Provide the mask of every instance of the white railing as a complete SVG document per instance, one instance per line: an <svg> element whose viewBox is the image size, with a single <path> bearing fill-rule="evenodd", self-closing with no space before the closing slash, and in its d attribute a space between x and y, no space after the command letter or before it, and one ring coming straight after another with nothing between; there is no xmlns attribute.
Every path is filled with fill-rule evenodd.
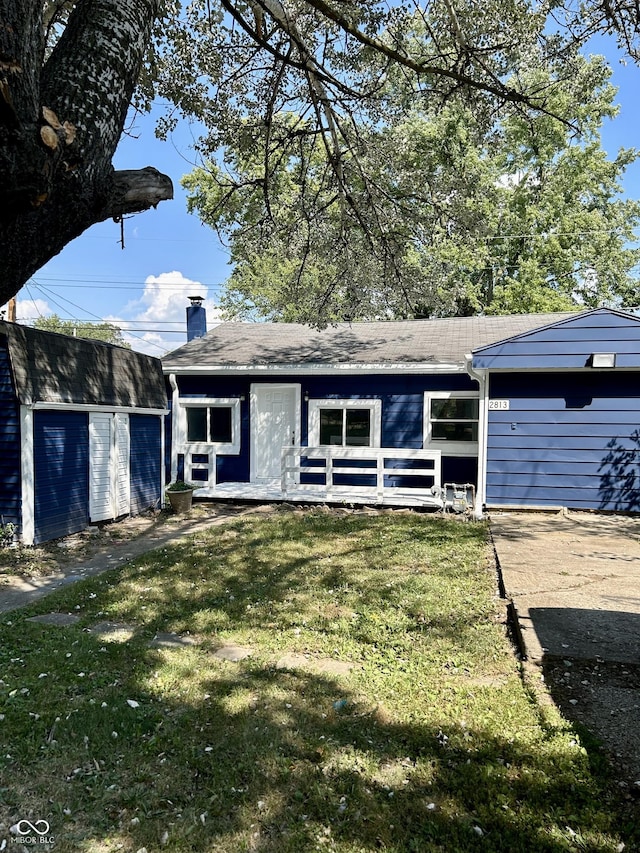
<svg viewBox="0 0 640 853"><path fill-rule="evenodd" d="M283 497L293 499L302 492L316 492L321 488L327 500L349 500L350 495L370 495L370 500L380 503L405 496L417 501L433 503L439 498L441 487L441 452L436 450L328 446L318 447L286 446L282 452L282 478L281 485ZM360 479L354 483L336 483L336 478L352 478L356 476ZM315 475L314 479L322 482L304 482L305 475ZM401 478L402 486L392 482ZM426 486L423 482L425 478L429 481ZM369 482L363 482L363 474Z"/></svg>

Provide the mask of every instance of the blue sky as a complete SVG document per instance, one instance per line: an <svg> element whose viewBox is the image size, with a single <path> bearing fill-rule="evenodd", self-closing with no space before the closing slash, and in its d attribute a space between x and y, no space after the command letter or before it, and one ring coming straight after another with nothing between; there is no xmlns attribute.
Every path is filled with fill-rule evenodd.
<svg viewBox="0 0 640 853"><path fill-rule="evenodd" d="M39 271L18 295L18 319L27 320L42 315L55 313L62 317L83 320L110 320L132 330L127 337L134 348L158 356L186 341L184 323L188 295L197 293L205 297L209 320L215 319L218 293L230 271L228 255L213 232L187 211L185 194L179 180L194 167L190 128L183 125L167 143L155 139L153 117L140 117L129 136L122 139L114 161L116 168L138 168L151 165L173 178L175 199L161 203L158 208L127 219L124 224L124 251L120 244L120 226L112 222L101 223L88 230ZM640 147L640 110L638 104L640 69L634 63L620 64L618 50L604 38L594 44L594 51L610 55L614 72L613 82L619 89L620 115L603 126L603 148L613 157L620 147ZM624 184L625 196L640 200L640 161L628 168Z"/></svg>
<svg viewBox="0 0 640 853"><path fill-rule="evenodd" d="M169 142L158 141L154 133L156 116L137 117L129 135L122 138L114 160L114 167L132 169L151 165L170 176L174 185L174 200L159 203L158 208L124 219L124 250L121 245L121 226L111 220L94 226L69 245L36 274L18 296L18 320L54 313L61 317L95 321L110 320L133 330L127 338L134 348L157 356L185 342L185 309L190 294L205 295L209 315L215 318L217 297L222 284L229 274L228 256L212 230L201 224L198 217L187 212L186 195L180 184L180 178L194 167L190 127L183 125Z"/></svg>

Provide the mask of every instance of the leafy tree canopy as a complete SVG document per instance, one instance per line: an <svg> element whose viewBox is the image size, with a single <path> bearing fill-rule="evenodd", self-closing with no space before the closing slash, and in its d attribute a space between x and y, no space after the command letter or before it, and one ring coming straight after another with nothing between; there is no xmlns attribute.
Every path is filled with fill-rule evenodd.
<svg viewBox="0 0 640 853"><path fill-rule="evenodd" d="M476 130L464 127L459 115L470 113L482 138L499 116L513 115L525 123L558 114L557 97L576 72L576 47L593 32L614 31L624 51L637 59L637 8L626 0L569 0L568 6L553 0L438 0L399 2L372 0L157 0L0 0L0 252L3 258L0 302L6 301L43 264L92 224L145 210L172 196L171 180L151 168L114 171L111 158L125 126L128 106L147 107L154 98L171 105L159 131L166 134L182 116L197 120L205 130L197 148L205 160L235 168L251 152L262 167L252 180L262 189L264 209L271 218L273 193L297 168L298 180L311 186L297 215L306 217L311 227L326 216L342 241L362 262L366 248L374 264L392 272L400 291L412 281L417 262L405 245L413 241L418 256L425 242L423 217L399 244L399 234L411 221L408 210L421 204L422 185L414 198L382 198L395 181L383 162L374 163L368 147L398 144L400 128L423 121L452 122L473 141ZM447 161L437 148L424 153L425 159ZM562 37L551 34L554 16L564 28ZM445 223L449 214L443 201L442 229L460 228ZM474 165L462 178L473 182Z"/></svg>
<svg viewBox="0 0 640 853"><path fill-rule="evenodd" d="M192 208L229 243L235 267L224 300L228 315L319 323L348 319L563 310L578 305L622 304L632 298L637 283L633 273L638 253L625 247L640 219L640 204L619 198L623 170L638 156L634 150L623 150L610 162L601 147L599 133L603 118L616 114L609 70L599 58L588 60L575 55L571 79L556 87L547 68L512 69L529 90L546 91L547 112L513 111L481 117L464 99L451 95L443 105L409 99L401 82L395 79L386 121L350 124L350 144L359 153L345 165L354 204L346 205L335 175L327 166L324 144L318 135L302 133L292 141L292 128L305 128L305 119L293 112L280 113L262 134L248 121L219 159L185 177ZM273 151L268 192L264 189L265 151Z"/></svg>

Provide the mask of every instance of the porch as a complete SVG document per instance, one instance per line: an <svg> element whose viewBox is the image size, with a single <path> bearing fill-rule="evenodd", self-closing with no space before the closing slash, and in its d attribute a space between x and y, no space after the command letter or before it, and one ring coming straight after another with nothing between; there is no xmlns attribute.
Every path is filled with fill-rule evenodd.
<svg viewBox="0 0 640 853"><path fill-rule="evenodd" d="M195 491L195 498L262 501L285 501L309 503L332 503L422 507L437 510L443 508L440 452L410 449L328 446L315 447L287 446L282 449L280 478L247 482L212 482L216 468L215 455L211 452L205 460L202 453L188 455L185 461L185 478L195 482L202 481L201 471L207 470L208 480Z"/></svg>

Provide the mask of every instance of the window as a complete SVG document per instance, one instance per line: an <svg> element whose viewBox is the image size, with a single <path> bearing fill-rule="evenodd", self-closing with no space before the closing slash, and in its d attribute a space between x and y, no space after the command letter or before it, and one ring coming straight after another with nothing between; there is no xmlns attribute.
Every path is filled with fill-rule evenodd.
<svg viewBox="0 0 640 853"><path fill-rule="evenodd" d="M216 406L203 408L187 407L187 441L192 442L219 443L232 443L232 406Z"/></svg>
<svg viewBox="0 0 640 853"><path fill-rule="evenodd" d="M309 446L380 447L381 400L311 400L309 404Z"/></svg>
<svg viewBox="0 0 640 853"><path fill-rule="evenodd" d="M187 440L191 442L197 442L195 441L207 442L207 414L208 410L205 408L199 408L191 407L187 409Z"/></svg>
<svg viewBox="0 0 640 853"><path fill-rule="evenodd" d="M361 446L371 446L371 414L369 409L319 409L320 425L320 445Z"/></svg>
<svg viewBox="0 0 640 853"><path fill-rule="evenodd" d="M432 392L425 395L426 430L425 446L440 447L444 452L464 454L477 452L479 418L479 400L476 392Z"/></svg>
<svg viewBox="0 0 640 853"><path fill-rule="evenodd" d="M433 440L464 441L478 441L478 434L479 400L467 399L449 398L451 399L432 399L430 416L432 429L431 436Z"/></svg>
<svg viewBox="0 0 640 853"><path fill-rule="evenodd" d="M213 446L218 451L230 453L238 453L240 449L240 399L218 399L216 400L180 401L185 411L185 422L186 441L191 444Z"/></svg>

